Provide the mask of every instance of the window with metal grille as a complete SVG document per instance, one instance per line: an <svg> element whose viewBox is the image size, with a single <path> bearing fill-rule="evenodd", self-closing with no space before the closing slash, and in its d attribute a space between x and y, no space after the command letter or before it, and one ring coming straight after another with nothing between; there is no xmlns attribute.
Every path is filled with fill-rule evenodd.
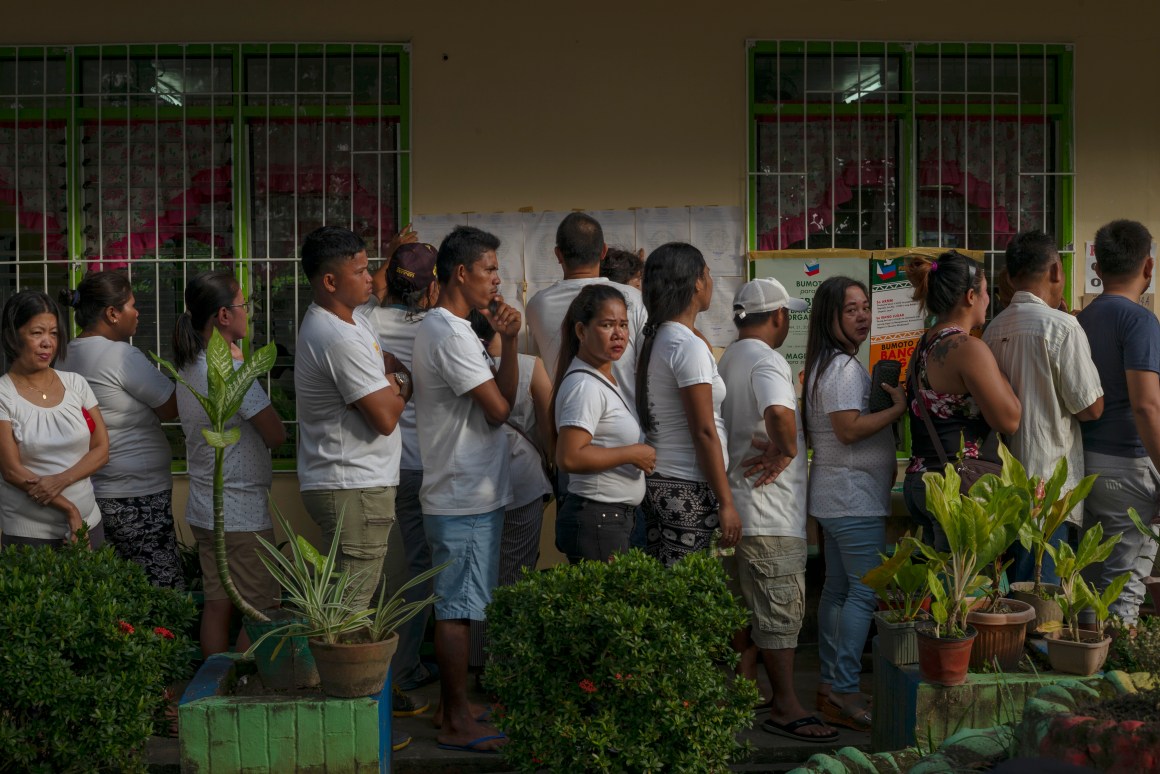
<svg viewBox="0 0 1160 774"><path fill-rule="evenodd" d="M750 129L748 203L750 248L760 250L835 248L874 250L915 245L987 251L989 272L1015 232L1038 227L1056 236L1069 278L1074 249L1072 59L1070 46L1037 44L894 43L777 41L752 43L748 49Z"/></svg>
<svg viewBox="0 0 1160 774"><path fill-rule="evenodd" d="M264 385L289 429L288 443L274 453L276 467L292 469L296 435L292 370L298 323L310 300L309 286L298 267L297 250L303 236L323 224L347 226L366 239L370 259L377 260L409 213L409 52L407 46L376 44L239 44L28 47L0 49L0 296L31 287L51 293L76 284L87 270L117 269L130 275L141 319L133 344L171 359L173 326L184 307L184 283L197 272L211 268L231 268L254 303L250 344L277 343L280 359ZM180 426L168 427L176 461L185 458Z"/></svg>

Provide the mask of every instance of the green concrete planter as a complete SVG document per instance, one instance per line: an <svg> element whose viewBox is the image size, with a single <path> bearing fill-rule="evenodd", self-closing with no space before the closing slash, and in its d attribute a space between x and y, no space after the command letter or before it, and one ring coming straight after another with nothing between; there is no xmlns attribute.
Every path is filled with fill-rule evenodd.
<svg viewBox="0 0 1160 774"><path fill-rule="evenodd" d="M921 680L916 665L896 666L886 661L876 642L874 660L873 695L888 699L876 701L871 734L871 748L877 750L896 750L917 745L929 748L965 729L982 729L1018 721L1022 716L1024 706L1042 687L1075 678L1053 673L1004 673L968 674L966 684L953 687L941 687Z"/></svg>
<svg viewBox="0 0 1160 774"><path fill-rule="evenodd" d="M380 732L379 702L375 698L335 699L308 693L262 696L233 696L239 676L256 673L253 662L236 654L217 654L208 659L189 685L179 707L179 742L182 772L202 774L249 771L302 772L333 774L380 772L380 738L390 739L390 729ZM387 704L386 720L391 715Z"/></svg>

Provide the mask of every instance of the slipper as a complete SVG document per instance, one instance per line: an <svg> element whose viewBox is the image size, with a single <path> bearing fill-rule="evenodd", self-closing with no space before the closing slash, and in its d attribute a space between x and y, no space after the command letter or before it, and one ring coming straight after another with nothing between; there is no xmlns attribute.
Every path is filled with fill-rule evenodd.
<svg viewBox="0 0 1160 774"><path fill-rule="evenodd" d="M872 717L869 708L864 705L856 704L848 706L839 705L832 698L828 698L822 710L825 721L830 724L844 727L861 732L869 732L871 728Z"/></svg>
<svg viewBox="0 0 1160 774"><path fill-rule="evenodd" d="M762 729L769 733L787 738L805 742L826 743L837 741L840 734L835 730L831 729L830 733L823 735L805 735L797 733L798 729L813 726L822 726L826 724L815 716L807 716L786 724L780 724L769 718L762 723Z"/></svg>
<svg viewBox="0 0 1160 774"><path fill-rule="evenodd" d="M752 711L756 714L763 712L767 712L771 710L773 706L773 700L771 697L770 699L758 704L754 706Z"/></svg>
<svg viewBox="0 0 1160 774"><path fill-rule="evenodd" d="M497 734L481 737L476 739L463 745L458 745L447 743L437 743L439 749L463 752L469 752L485 754L497 754L501 751L498 749L488 749L480 748L479 745L494 740L508 739L505 734Z"/></svg>

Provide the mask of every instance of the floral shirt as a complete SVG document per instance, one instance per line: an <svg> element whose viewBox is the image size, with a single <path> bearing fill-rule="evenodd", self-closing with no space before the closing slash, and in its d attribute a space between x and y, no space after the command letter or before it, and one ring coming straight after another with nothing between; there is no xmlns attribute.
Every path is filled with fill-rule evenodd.
<svg viewBox="0 0 1160 774"><path fill-rule="evenodd" d="M960 447L964 458L980 458L980 449L990 430L976 402L970 394L950 394L930 389L927 374L927 361L929 353L939 341L948 336L967 332L957 327L948 327L939 331L928 341L921 342L916 358L919 389L911 399L909 408L912 455L906 473L924 473L929 467L940 468L941 463L936 445L940 441L949 461L959 456ZM939 439L931 439L918 404L919 399L923 401Z"/></svg>

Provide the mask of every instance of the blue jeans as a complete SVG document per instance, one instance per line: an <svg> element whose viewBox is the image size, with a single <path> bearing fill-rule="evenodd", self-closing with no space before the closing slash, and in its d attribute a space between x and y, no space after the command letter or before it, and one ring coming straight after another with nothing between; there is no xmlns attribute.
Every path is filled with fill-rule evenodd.
<svg viewBox="0 0 1160 774"><path fill-rule="evenodd" d="M836 693L854 693L860 690L861 657L874 611L877 605L874 591L860 581L861 577L881 562L879 553L884 550L885 534L885 517L839 517L818 519L824 535L826 577L819 604L819 646L821 682L830 684Z"/></svg>

